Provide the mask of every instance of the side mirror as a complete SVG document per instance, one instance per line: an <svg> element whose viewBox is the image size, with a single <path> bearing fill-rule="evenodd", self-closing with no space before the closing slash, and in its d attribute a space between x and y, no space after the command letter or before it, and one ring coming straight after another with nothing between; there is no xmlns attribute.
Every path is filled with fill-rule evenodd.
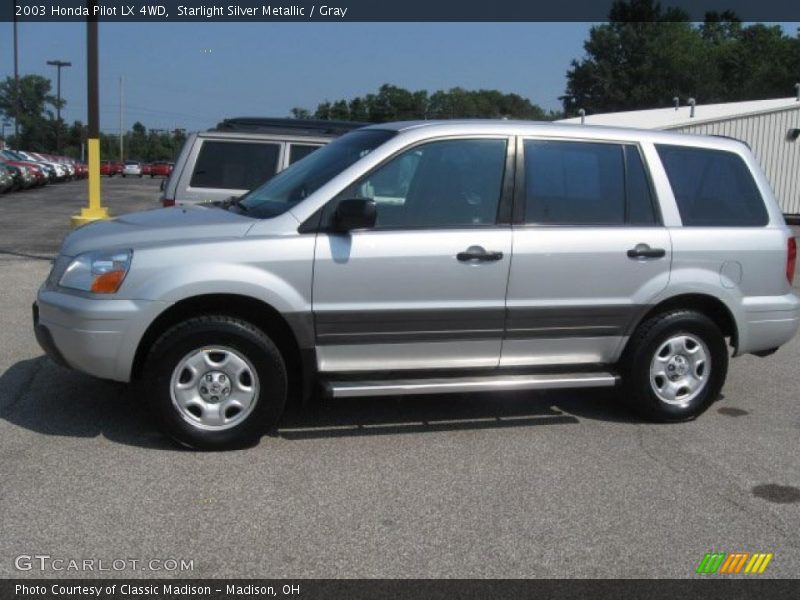
<svg viewBox="0 0 800 600"><path fill-rule="evenodd" d="M339 202L335 212L333 225L336 232L346 232L357 229L366 229L374 227L377 217L377 213L375 201L371 199L346 199Z"/></svg>

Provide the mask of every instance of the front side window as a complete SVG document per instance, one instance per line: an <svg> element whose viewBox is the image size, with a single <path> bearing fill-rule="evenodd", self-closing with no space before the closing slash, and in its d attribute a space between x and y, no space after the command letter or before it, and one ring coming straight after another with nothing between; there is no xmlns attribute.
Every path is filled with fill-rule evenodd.
<svg viewBox="0 0 800 600"><path fill-rule="evenodd" d="M460 139L438 141L420 145L400 154L348 188L336 199L363 198L375 200L377 208L376 229L459 227L490 225L496 223L506 159L506 139Z"/></svg>
<svg viewBox="0 0 800 600"><path fill-rule="evenodd" d="M191 187L248 190L252 189L273 177L276 173L280 148L280 144L219 141L206 141L202 143L190 183Z"/></svg>
<svg viewBox="0 0 800 600"><path fill-rule="evenodd" d="M691 147L658 144L656 148L666 171L684 226L765 226L769 220L763 200L749 169L740 156L731 152Z"/></svg>

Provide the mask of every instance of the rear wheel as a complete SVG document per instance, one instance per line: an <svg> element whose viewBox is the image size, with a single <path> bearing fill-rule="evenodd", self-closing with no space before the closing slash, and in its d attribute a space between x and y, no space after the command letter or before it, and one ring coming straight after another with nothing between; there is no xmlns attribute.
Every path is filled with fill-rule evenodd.
<svg viewBox="0 0 800 600"><path fill-rule="evenodd" d="M219 315L190 319L168 330L154 345L148 357L145 369L145 381L158 419L165 432L182 444L199 449L213 450L243 447L255 443L267 429L277 424L285 407L287 391L287 378L285 365L279 350L267 335L248 322L232 317Z"/></svg>
<svg viewBox="0 0 800 600"><path fill-rule="evenodd" d="M625 400L633 409L649 419L662 422L679 421L693 418L704 412L718 396L726 377L728 362L728 350L724 336L716 324L704 314L690 310L673 310L653 317L641 324L629 341L622 367Z"/></svg>

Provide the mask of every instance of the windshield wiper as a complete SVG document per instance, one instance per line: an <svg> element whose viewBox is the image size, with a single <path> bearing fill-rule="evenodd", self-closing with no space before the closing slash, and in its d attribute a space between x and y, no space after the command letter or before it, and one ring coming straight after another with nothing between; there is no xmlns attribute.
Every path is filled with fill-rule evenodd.
<svg viewBox="0 0 800 600"><path fill-rule="evenodd" d="M237 208L243 213L247 212L249 208L241 202L241 197L232 196L226 200L222 201L217 201L210 203L216 206L225 210L229 210L232 206Z"/></svg>

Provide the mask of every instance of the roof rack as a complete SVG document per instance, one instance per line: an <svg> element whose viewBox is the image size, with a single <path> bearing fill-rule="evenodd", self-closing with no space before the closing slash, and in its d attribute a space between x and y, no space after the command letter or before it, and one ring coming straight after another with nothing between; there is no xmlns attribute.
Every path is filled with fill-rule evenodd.
<svg viewBox="0 0 800 600"><path fill-rule="evenodd" d="M341 135L355 129L365 126L369 123L315 119L273 118L248 117L236 117L222 120L213 131L231 131L272 133L306 135Z"/></svg>

